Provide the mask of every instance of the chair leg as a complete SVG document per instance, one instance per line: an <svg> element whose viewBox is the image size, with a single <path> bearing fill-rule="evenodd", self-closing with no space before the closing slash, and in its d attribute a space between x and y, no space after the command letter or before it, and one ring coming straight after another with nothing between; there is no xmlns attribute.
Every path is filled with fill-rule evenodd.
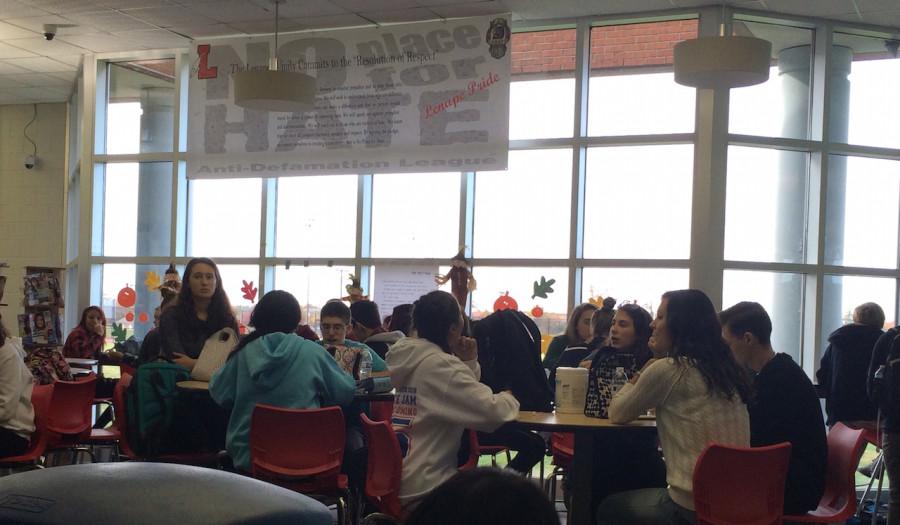
<svg viewBox="0 0 900 525"><path fill-rule="evenodd" d="M874 461L873 470L873 476L869 480L862 496L859 501L858 509L856 514L857 518L860 518L864 509L864 504L870 492L875 479L874 474L878 472L880 468L883 469L883 452L882 450ZM880 493L880 486L879 491Z"/></svg>
<svg viewBox="0 0 900 525"><path fill-rule="evenodd" d="M879 457L879 461L874 472L878 473L878 480L877 491L875 497L871 521L872 524L876 524L879 510L880 499L883 483L884 471L885 471L883 454Z"/></svg>

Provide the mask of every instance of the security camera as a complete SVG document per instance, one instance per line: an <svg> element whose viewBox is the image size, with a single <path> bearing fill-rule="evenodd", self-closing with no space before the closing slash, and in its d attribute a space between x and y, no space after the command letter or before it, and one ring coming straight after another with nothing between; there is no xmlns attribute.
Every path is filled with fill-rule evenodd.
<svg viewBox="0 0 900 525"><path fill-rule="evenodd" d="M24 163L24 167L29 170L33 169L35 167L36 163L36 157L33 155L27 155L25 158Z"/></svg>
<svg viewBox="0 0 900 525"><path fill-rule="evenodd" d="M44 30L43 34L45 39L49 41L53 40L55 38L57 31L57 25L53 24L44 24L43 28Z"/></svg>

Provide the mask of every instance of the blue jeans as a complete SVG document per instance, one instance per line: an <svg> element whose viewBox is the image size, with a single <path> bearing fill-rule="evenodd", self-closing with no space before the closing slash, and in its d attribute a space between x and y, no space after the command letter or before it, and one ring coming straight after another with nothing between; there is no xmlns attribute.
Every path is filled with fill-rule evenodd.
<svg viewBox="0 0 900 525"><path fill-rule="evenodd" d="M678 505L670 497L667 488L649 488L612 494L603 500L597 510L597 525L680 525L693 524L695 520L694 512Z"/></svg>

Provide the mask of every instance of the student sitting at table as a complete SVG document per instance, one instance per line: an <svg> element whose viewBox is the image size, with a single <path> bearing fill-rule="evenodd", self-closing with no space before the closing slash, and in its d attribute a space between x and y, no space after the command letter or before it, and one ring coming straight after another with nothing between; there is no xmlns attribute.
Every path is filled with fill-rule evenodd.
<svg viewBox="0 0 900 525"><path fill-rule="evenodd" d="M300 321L300 305L289 292L275 290L264 295L251 314L250 325L256 329L243 339L229 356L224 366L214 374L210 382L209 391L213 400L224 408L231 411L227 429L226 448L237 469L247 473L250 469L249 433L253 409L258 404L266 404L287 408L315 408L337 405L347 407L353 399L356 384L352 377L342 372L335 361L315 343L302 338L293 333Z"/></svg>
<svg viewBox="0 0 900 525"><path fill-rule="evenodd" d="M713 443L747 448L750 443L749 417L746 404L750 391L746 376L723 341L718 316L709 298L700 290L680 290L665 293L658 308L649 345L656 359L652 359L621 388L609 404L609 419L615 423L627 423L655 408L659 439L665 456L668 489L654 488L623 492L609 496L599 505L596 523L612 525L638 523L645 525L694 523L693 472L696 460L707 445Z"/></svg>
<svg viewBox="0 0 900 525"><path fill-rule="evenodd" d="M230 302L224 290L220 273L215 263L209 258L196 258L189 261L185 270L186 284L181 287L175 304L161 314L159 329L162 355L187 368L192 369L207 339L219 330L228 327L239 333L238 325L231 308Z"/></svg>
<svg viewBox="0 0 900 525"><path fill-rule="evenodd" d="M367 300L361 300L350 304L352 332L354 339L367 345L383 359L392 345L406 335L401 331L388 331L383 328L378 306L375 302Z"/></svg>
<svg viewBox="0 0 900 525"><path fill-rule="evenodd" d="M93 359L100 360L106 334L106 316L98 306L89 306L83 310L79 324L72 330L66 340L63 349L63 353L66 358Z"/></svg>
<svg viewBox="0 0 900 525"><path fill-rule="evenodd" d="M34 381L31 373L24 363L24 352L18 339L10 337L0 321L0 458L23 454L28 448L31 435L35 430L33 409L31 399Z"/></svg>
<svg viewBox="0 0 900 525"><path fill-rule="evenodd" d="M357 374L362 360L367 356L371 359L371 372L375 375L386 375L387 366L382 358L365 344L347 339L347 332L351 325L351 309L339 300L331 300L320 309L320 327L323 338L316 342L324 347L334 358L338 364L345 372L358 379Z"/></svg>
<svg viewBox="0 0 900 525"><path fill-rule="evenodd" d="M388 364L396 391L392 421L404 456L399 499L405 507L410 507L457 472L457 455L463 431L469 429L491 432L504 423L514 420L518 415L519 403L510 392L493 393L491 388L479 382L480 373L477 344L474 339L462 336L464 321L459 304L453 296L443 291L433 291L421 297L413 307L413 325L417 336L404 338L396 343L388 354Z"/></svg>
<svg viewBox="0 0 900 525"><path fill-rule="evenodd" d="M548 377L551 389L555 393L555 384L556 368L563 367L576 367L581 365L583 361L588 360L588 364L583 366L589 369L589 361L598 350L607 345L607 341L615 313L616 300L610 296L603 300L603 307L593 311L591 318L591 335L587 343L580 343L566 348L559 357L556 363L556 367L551 370Z"/></svg>
<svg viewBox="0 0 900 525"><path fill-rule="evenodd" d="M542 365L552 373L558 365L557 361L566 348L578 345L586 345L592 337L591 324L592 314L599 308L591 303L583 303L575 307L568 320L565 333L554 337L549 344Z"/></svg>

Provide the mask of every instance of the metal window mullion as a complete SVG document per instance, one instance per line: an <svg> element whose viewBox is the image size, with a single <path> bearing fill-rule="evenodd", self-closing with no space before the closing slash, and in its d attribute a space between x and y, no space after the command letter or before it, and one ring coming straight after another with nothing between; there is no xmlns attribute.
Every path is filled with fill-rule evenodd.
<svg viewBox="0 0 900 525"><path fill-rule="evenodd" d="M276 236L276 230L275 217L277 209L276 199L277 191L277 179L269 177L262 180L261 189L260 238L259 257L256 263L258 270L257 288L264 293L272 288L272 284L268 281L273 278L273 272L269 272L267 266L261 264L262 261L275 256Z"/></svg>
<svg viewBox="0 0 900 525"><path fill-rule="evenodd" d="M583 257L585 198L585 168L586 146L573 144L572 149L570 214L569 257L566 265L568 277L567 304L571 307L581 301L581 288L582 272L578 261ZM573 126L573 137L576 141L588 135L588 115L591 51L590 46L591 26L587 18L577 21L575 51L575 84Z"/></svg>
<svg viewBox="0 0 900 525"><path fill-rule="evenodd" d="M173 143L176 154L179 149L179 145L182 127L187 125L186 103L187 91L186 81L189 74L189 64L186 54L180 53L175 56L175 79L173 127ZM176 257L179 253L179 229L186 226L180 222L180 200L182 189L179 178L181 167L176 155L170 155L171 167L171 181L172 187L170 217L170 240L169 257Z"/></svg>
<svg viewBox="0 0 900 525"><path fill-rule="evenodd" d="M473 260L474 216L475 176L475 172L460 172L460 207L458 244L463 247L465 257L471 261ZM469 300L467 301L465 311L466 315L471 315L472 299L469 291Z"/></svg>
<svg viewBox="0 0 900 525"><path fill-rule="evenodd" d="M358 175L357 210L357 239L354 264L355 270L364 294L370 294L370 267L366 264L361 261L370 257L371 253L372 221L372 211L373 189L374 183L372 174Z"/></svg>
<svg viewBox="0 0 900 525"><path fill-rule="evenodd" d="M76 296L78 305L70 305L70 309L77 310L79 306L91 304L91 276L93 203L94 199L93 189L94 169L94 151L96 120L104 115L99 114L96 105L97 63L93 54L86 54L83 62L80 94L82 98L81 155L79 171L79 219L77 253L76 259L77 271Z"/></svg>

